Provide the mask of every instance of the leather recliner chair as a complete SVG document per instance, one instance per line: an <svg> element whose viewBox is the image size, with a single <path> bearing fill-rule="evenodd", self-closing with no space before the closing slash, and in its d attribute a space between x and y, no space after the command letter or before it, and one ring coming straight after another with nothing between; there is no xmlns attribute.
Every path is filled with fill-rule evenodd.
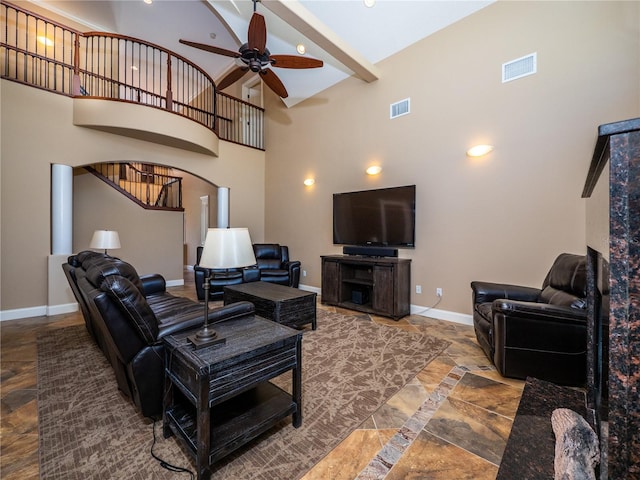
<svg viewBox="0 0 640 480"><path fill-rule="evenodd" d="M586 300L586 256L563 253L556 258L540 289L513 285L475 281L471 283L472 292L474 329L479 344L502 376L523 379L529 376L563 385L582 386L586 380L587 323Z"/></svg>
<svg viewBox="0 0 640 480"><path fill-rule="evenodd" d="M235 285L249 282L260 281L260 272L256 265L242 268L226 269L207 269L199 265L202 254L203 246L197 246L197 262L194 266L194 276L196 288L196 292L198 300L204 300L205 294L204 285L205 279L209 274L209 296L210 300L222 299L225 286Z"/></svg>
<svg viewBox="0 0 640 480"><path fill-rule="evenodd" d="M287 246L276 244L253 244L253 248L258 268L260 272L260 281L275 283L295 288L298 288L299 284L301 263L298 261L291 261L289 258L289 251Z"/></svg>

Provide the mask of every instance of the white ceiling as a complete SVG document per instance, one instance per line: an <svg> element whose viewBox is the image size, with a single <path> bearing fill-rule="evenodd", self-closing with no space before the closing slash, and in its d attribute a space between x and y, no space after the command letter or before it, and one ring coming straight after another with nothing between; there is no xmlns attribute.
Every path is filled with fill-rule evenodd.
<svg viewBox="0 0 640 480"><path fill-rule="evenodd" d="M289 92L289 97L283 100L289 107L316 94L349 76L356 75L366 81L374 81L379 75L374 64L414 43L492 3L495 0L378 0L373 8L367 8L362 0L264 0L257 4L257 11L265 16L267 28L267 47L272 54L296 54L296 45L303 42L307 48L306 55L325 61L321 69L297 70L273 68ZM246 41L248 24L253 11L253 2L249 0L154 0L150 6L139 0L30 0L30 1L83 24L92 30L112 32L134 37L162 46L187 58L201 67L218 82L234 64L234 59L198 50L179 43L180 38L236 51L240 45Z"/></svg>

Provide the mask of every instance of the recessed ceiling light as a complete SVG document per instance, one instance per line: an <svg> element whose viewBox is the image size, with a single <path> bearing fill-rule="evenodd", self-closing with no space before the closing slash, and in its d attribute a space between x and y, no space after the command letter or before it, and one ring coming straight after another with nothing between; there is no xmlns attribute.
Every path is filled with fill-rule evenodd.
<svg viewBox="0 0 640 480"><path fill-rule="evenodd" d="M306 52L306 48L304 44L300 43L296 46L296 48L297 52L302 55L304 55Z"/></svg>
<svg viewBox="0 0 640 480"><path fill-rule="evenodd" d="M143 0L145 4L148 4L149 5L153 3L153 0Z"/></svg>
<svg viewBox="0 0 640 480"><path fill-rule="evenodd" d="M217 35L216 34L215 32L211 32L209 35L211 39L215 39Z"/></svg>
<svg viewBox="0 0 640 480"><path fill-rule="evenodd" d="M304 185L309 186L313 185L315 182L316 181L312 178L308 178L303 181Z"/></svg>
<svg viewBox="0 0 640 480"><path fill-rule="evenodd" d="M489 145L476 145L467 150L466 154L471 157L479 157L487 154L491 152L494 148L493 146Z"/></svg>
<svg viewBox="0 0 640 480"><path fill-rule="evenodd" d="M363 0L365 6L369 8L371 8L375 6L376 2L376 0Z"/></svg>
<svg viewBox="0 0 640 480"><path fill-rule="evenodd" d="M375 165L376 166L371 166L366 169L366 173L369 175L375 175L379 174L382 170L383 169L379 166Z"/></svg>

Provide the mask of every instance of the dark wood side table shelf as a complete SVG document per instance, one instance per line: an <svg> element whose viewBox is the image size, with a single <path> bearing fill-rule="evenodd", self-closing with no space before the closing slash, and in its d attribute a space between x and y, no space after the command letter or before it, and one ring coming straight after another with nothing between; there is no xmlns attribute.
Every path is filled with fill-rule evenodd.
<svg viewBox="0 0 640 480"><path fill-rule="evenodd" d="M321 303L327 304L398 319L410 314L410 259L402 259L394 257L374 257L343 255L333 255L331 256L322 256L322 290Z"/></svg>
<svg viewBox="0 0 640 480"><path fill-rule="evenodd" d="M227 340L222 344L196 350L186 340L191 331L165 337L165 389L163 415L163 432L166 438L173 433L185 444L196 459L197 479L206 478L210 465L267 430L285 417L292 415L293 426L297 428L302 422L301 350L302 332L257 316L251 316L215 324L216 331ZM292 395L267 381L290 370L292 371Z"/></svg>

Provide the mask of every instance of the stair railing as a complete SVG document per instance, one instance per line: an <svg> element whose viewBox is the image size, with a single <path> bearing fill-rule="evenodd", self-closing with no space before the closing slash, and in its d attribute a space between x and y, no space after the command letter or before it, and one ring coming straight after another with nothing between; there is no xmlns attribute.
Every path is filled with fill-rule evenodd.
<svg viewBox="0 0 640 480"><path fill-rule="evenodd" d="M89 171L146 209L183 210L182 203L182 178L164 173L158 173L158 171L168 172L166 168L148 164L116 163L101 163L84 167Z"/></svg>

